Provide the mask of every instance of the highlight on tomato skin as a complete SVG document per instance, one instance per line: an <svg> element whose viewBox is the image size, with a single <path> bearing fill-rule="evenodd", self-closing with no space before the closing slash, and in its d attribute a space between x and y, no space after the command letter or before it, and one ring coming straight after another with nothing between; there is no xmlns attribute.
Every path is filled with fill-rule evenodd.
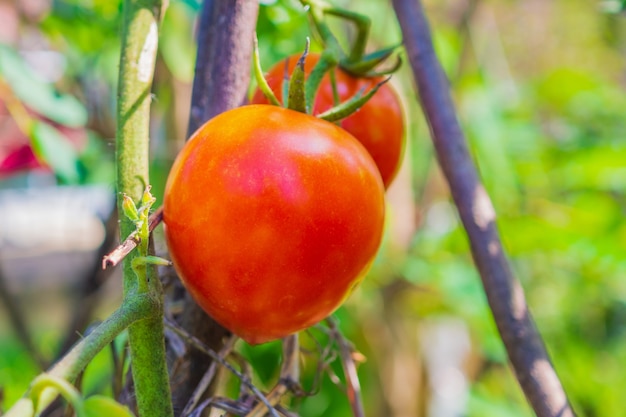
<svg viewBox="0 0 626 417"><path fill-rule="evenodd" d="M251 344L262 343L283 337L309 327L330 315L345 299L366 273L374 258L381 242L385 212L383 183L374 161L361 144L347 132L335 125L312 116L271 105L249 105L225 112L209 121L194 134L179 154L170 172L165 191L163 220L166 240L174 266L187 289L200 306L219 323Z"/></svg>
<svg viewBox="0 0 626 417"><path fill-rule="evenodd" d="M356 112L341 121L340 126L358 139L368 151L374 160L382 176L385 188L389 186L395 177L400 167L404 151L404 123L402 107L398 96L390 84L386 82L369 101ZM337 67L334 72L338 94L340 102L346 101L361 90L368 91L381 81L383 77L376 77L370 78L353 76ZM275 64L267 73L265 77L270 87L278 99L282 103L282 88L286 61L289 75L293 72L300 55L293 55ZM314 115L320 114L333 107L335 103L331 81L328 73L322 81L312 108ZM309 74L320 58L320 54L310 53L305 60L305 73ZM251 104L268 104L269 102L261 90L257 89L250 100Z"/></svg>

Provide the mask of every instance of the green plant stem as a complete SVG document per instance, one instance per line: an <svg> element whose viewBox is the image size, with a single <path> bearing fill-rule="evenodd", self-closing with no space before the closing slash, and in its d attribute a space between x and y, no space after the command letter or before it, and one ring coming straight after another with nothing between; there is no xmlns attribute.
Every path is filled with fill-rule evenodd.
<svg viewBox="0 0 626 417"><path fill-rule="evenodd" d="M323 0L299 0L302 4L309 7L309 15L312 23L326 49L331 48L336 49L339 67L348 73L356 77L369 77L392 74L401 66L399 58L395 65L388 69L379 72L373 70L393 54L401 44L367 54L365 52L371 26L371 19L365 15L334 7L329 3ZM356 29L355 38L346 55L330 29L325 19L326 15L334 16L353 23Z"/></svg>
<svg viewBox="0 0 626 417"><path fill-rule="evenodd" d="M371 20L366 16L335 7L325 8L325 12L330 15L338 16L354 23L355 27L357 28L356 37L348 55L347 61L352 63L360 61L364 56L371 25Z"/></svg>
<svg viewBox="0 0 626 417"><path fill-rule="evenodd" d="M153 314L155 307L155 302L148 294L143 295L137 295L125 299L121 306L84 338L79 341L67 354L47 372L51 375L65 379L71 382L75 380L81 372L97 354L111 343L113 339L132 324Z"/></svg>
<svg viewBox="0 0 626 417"><path fill-rule="evenodd" d="M122 49L120 61L117 114L118 123L116 140L118 208L123 213L123 193L138 203L148 183L150 95L158 42L158 27L162 5L160 0L125 0L122 31ZM132 259L138 255L134 252L124 259L124 298L132 297L138 291L147 291L155 301L153 315L148 319L135 323L129 327L129 339L134 385L139 415L154 417L173 415L168 376L165 359L164 332L162 320L163 314L163 295L160 283L153 265L146 267L148 287L139 289L137 278L132 268ZM121 241L127 238L135 229L135 225L130 219L122 218L120 225Z"/></svg>
<svg viewBox="0 0 626 417"><path fill-rule="evenodd" d="M146 294L127 298L122 305L110 316L85 337L78 342L68 353L47 372L41 375L48 375L56 379L62 379L72 383L81 372L99 352L111 343L113 339L132 324L153 314L155 307L153 298ZM31 416L35 406L29 398L23 398L7 412L6 417ZM46 407L57 397L57 393L50 390L44 390L38 398L37 407L41 410Z"/></svg>
<svg viewBox="0 0 626 417"><path fill-rule="evenodd" d="M356 37L350 49L348 56L342 56L342 61L349 63L356 63L360 61L364 55L371 25L371 20L367 16L332 6L328 2L317 0L301 0L302 4L310 8L310 15L314 25L325 45L332 44L337 44L337 40L328 26L324 18L325 14L336 16L353 23L357 29Z"/></svg>

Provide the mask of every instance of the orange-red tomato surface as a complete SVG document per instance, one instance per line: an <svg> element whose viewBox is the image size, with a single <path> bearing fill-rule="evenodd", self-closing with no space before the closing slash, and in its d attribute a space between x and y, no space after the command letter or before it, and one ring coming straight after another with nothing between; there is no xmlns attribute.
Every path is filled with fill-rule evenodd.
<svg viewBox="0 0 626 417"><path fill-rule="evenodd" d="M380 245L384 216L384 188L376 165L361 144L338 126L305 114L271 105L250 105L228 111L210 120L193 135L176 159L166 185L164 204L165 235L173 263L183 282L199 305L219 323L253 345L286 336L310 326L327 317L343 302L368 269Z"/></svg>
<svg viewBox="0 0 626 417"><path fill-rule="evenodd" d="M381 87L373 97L356 112L341 121L340 125L359 140L368 151L376 163L383 179L385 189L391 184L400 166L404 148L404 125L401 105L398 97L389 83ZM383 79L379 77L369 78L355 77L340 69L335 69L335 76L338 95L341 103L347 100L363 89L367 92ZM313 114L317 115L333 107L334 103L332 87L328 73L323 79L317 94L313 108ZM270 69L266 75L266 79L277 98L282 102L282 87L285 69L285 59ZM309 74L320 58L320 54L309 54L305 61L305 73ZM251 103L266 104L268 100L258 88L251 99ZM293 71L299 58L299 54L286 58L289 75Z"/></svg>

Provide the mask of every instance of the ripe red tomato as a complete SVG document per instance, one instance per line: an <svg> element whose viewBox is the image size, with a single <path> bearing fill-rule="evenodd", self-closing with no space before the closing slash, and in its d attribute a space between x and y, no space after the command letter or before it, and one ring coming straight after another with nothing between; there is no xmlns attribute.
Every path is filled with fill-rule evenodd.
<svg viewBox="0 0 626 417"><path fill-rule="evenodd" d="M385 188L389 186L397 173L400 165L404 148L404 127L401 104L391 85L387 83L381 87L373 97L355 113L341 121L340 125L359 140L368 151L376 163L384 182ZM381 77L368 78L360 77L355 77L340 69L335 69L335 76L338 95L341 102L349 99L362 89L368 91L381 81ZM313 114L318 115L334 106L333 93L329 75L327 73L320 86L313 107ZM271 68L265 78L278 99L282 101L282 86L285 68L285 61L281 61ZM305 62L305 73L309 74L320 58L320 54L309 54ZM268 100L258 88L251 99L251 103L266 104ZM290 75L300 57L295 55L286 59L288 63L288 71Z"/></svg>
<svg viewBox="0 0 626 417"><path fill-rule="evenodd" d="M288 335L310 326L325 318L341 304L368 269L380 244L384 217L384 188L375 164L364 148L349 134L335 125L312 116L271 105L249 105L225 112L210 120L193 135L179 154L170 172L165 191L164 214L165 236L173 263L183 282L199 305L219 323L253 345Z"/></svg>

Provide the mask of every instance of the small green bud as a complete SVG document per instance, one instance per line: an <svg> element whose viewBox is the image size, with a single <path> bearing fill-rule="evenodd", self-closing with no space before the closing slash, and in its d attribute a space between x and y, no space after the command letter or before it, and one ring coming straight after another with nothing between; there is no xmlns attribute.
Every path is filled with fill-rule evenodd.
<svg viewBox="0 0 626 417"><path fill-rule="evenodd" d="M139 221L139 214L136 206L134 202L128 195L124 194L123 197L122 208L124 213L128 218L134 222Z"/></svg>
<svg viewBox="0 0 626 417"><path fill-rule="evenodd" d="M149 209L156 200L156 198L152 196L150 192L151 188L151 185L148 185L145 190L142 197L142 206L147 206Z"/></svg>

